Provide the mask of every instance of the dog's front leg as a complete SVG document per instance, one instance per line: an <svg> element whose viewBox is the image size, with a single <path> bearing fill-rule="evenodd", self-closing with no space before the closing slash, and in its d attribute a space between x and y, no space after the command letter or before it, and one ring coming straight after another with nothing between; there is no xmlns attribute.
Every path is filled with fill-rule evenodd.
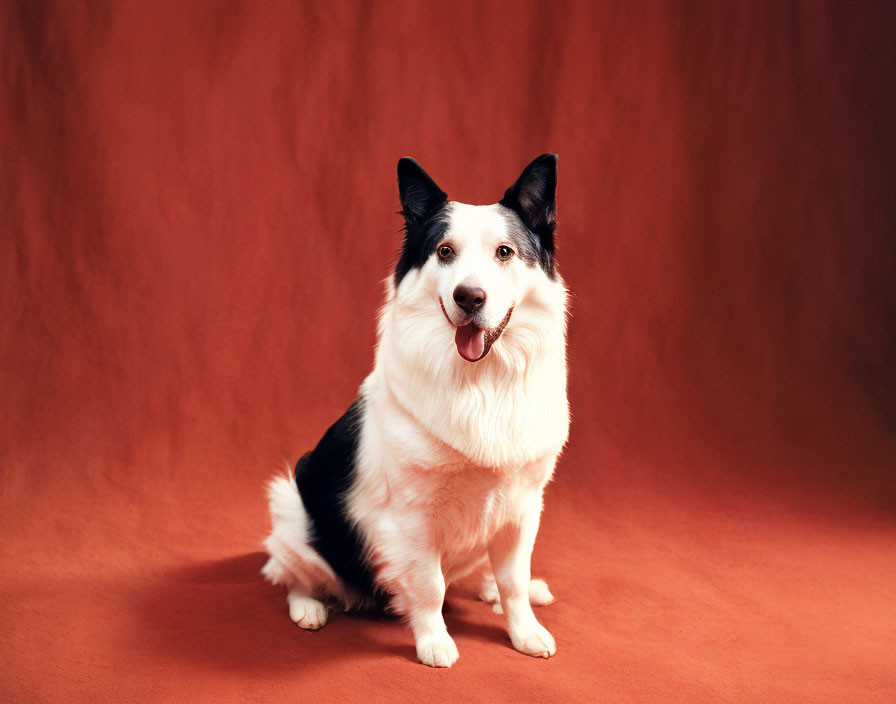
<svg viewBox="0 0 896 704"><path fill-rule="evenodd" d="M531 556L540 519L541 507L541 489L527 496L516 519L503 526L490 542L488 550L511 640L515 649L530 656L547 658L555 654L556 646L553 637L537 620L530 605L529 588L531 573Z"/></svg>
<svg viewBox="0 0 896 704"><path fill-rule="evenodd" d="M414 635L417 657L424 664L434 667L450 667L458 658L458 650L453 640L448 633L442 614L446 586L437 555L423 558L418 556L412 563L399 570L401 577L393 585L395 610L406 615Z"/></svg>

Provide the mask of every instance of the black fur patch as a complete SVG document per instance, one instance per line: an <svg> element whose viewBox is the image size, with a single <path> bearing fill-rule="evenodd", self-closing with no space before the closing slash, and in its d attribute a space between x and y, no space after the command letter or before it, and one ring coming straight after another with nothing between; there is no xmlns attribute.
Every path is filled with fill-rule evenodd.
<svg viewBox="0 0 896 704"><path fill-rule="evenodd" d="M558 158L556 154L543 154L531 162L523 171L519 178L505 193L500 204L513 211L518 217L519 222L539 243L539 263L552 281L555 277L555 256L554 233L556 222L555 192L556 188Z"/></svg>
<svg viewBox="0 0 896 704"><path fill-rule="evenodd" d="M447 225L445 215L446 195L414 159L406 157L399 160L397 169L399 192L405 224L404 230L405 234L403 246L395 271L395 285L398 286L405 275L413 268L421 267L443 239Z"/></svg>
<svg viewBox="0 0 896 704"><path fill-rule="evenodd" d="M516 212L499 203L506 225L508 239L513 245L518 257L531 266L539 265L553 281L554 275L554 262L552 254L545 250L539 237L530 229L526 226Z"/></svg>
<svg viewBox="0 0 896 704"><path fill-rule="evenodd" d="M405 228L405 238L399 259L395 271L395 285L398 286L406 274L413 268L420 268L435 251L438 246L444 239L448 225L447 214L447 208L444 204L433 216L412 231Z"/></svg>
<svg viewBox="0 0 896 704"><path fill-rule="evenodd" d="M328 429L313 451L305 454L296 464L295 475L298 489L312 525L311 544L343 581L363 595L376 597L382 604L386 597L377 591L367 557L363 539L355 526L348 518L345 502L356 477L356 458L363 402L360 398L355 400L343 416Z"/></svg>

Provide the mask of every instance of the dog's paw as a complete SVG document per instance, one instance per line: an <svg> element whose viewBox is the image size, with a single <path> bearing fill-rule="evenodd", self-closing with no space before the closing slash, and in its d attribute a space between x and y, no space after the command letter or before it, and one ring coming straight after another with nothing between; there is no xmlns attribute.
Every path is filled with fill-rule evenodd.
<svg viewBox="0 0 896 704"><path fill-rule="evenodd" d="M420 662L431 667L449 667L455 663L459 656L457 648L452 638L446 634L443 636L439 636L422 640L416 646L417 655Z"/></svg>
<svg viewBox="0 0 896 704"><path fill-rule="evenodd" d="M552 656L556 653L556 645L553 637L544 627L538 624L535 628L527 632L515 634L511 634L511 638L514 648L520 652L530 656L537 657L548 658Z"/></svg>
<svg viewBox="0 0 896 704"><path fill-rule="evenodd" d="M497 614L503 614L503 609L500 602L499 590L493 576L489 575L483 581L478 597L482 601L492 605L492 610ZM530 581L528 589L530 603L534 606L544 606L553 603L554 597L550 591L545 581L537 578Z"/></svg>
<svg viewBox="0 0 896 704"><path fill-rule="evenodd" d="M327 624L328 614L326 606L318 600L309 597L289 594L288 599L290 619L300 627L306 630L317 631Z"/></svg>
<svg viewBox="0 0 896 704"><path fill-rule="evenodd" d="M541 579L531 579L529 586L529 595L530 603L534 606L544 606L554 602L554 597L550 591L545 581Z"/></svg>

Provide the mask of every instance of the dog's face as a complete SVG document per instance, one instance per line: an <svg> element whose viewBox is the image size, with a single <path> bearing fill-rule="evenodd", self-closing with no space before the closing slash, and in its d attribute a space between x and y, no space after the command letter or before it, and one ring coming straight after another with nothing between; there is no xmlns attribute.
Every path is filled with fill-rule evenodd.
<svg viewBox="0 0 896 704"><path fill-rule="evenodd" d="M446 325L453 326L457 353L469 363L483 359L511 321L515 307L525 304L530 293L541 281L555 279L554 247L556 154L540 156L529 165L498 204L477 206L450 201L414 159L404 158L398 164L399 188L406 228L405 241L395 274L396 288L408 279L425 297L435 310L440 309Z"/></svg>

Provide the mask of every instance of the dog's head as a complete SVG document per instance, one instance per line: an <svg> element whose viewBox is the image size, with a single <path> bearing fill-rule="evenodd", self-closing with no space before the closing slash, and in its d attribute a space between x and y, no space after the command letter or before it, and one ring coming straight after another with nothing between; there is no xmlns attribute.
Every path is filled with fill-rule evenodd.
<svg viewBox="0 0 896 704"><path fill-rule="evenodd" d="M540 284L556 280L554 253L555 199L557 155L543 154L530 163L497 205L476 206L451 201L413 158L402 158L398 164L398 183L405 225L405 239L393 279L399 297L404 289L413 289L413 296L425 306L430 305L444 317L444 325L453 327L457 351L465 361L476 362L484 358L512 320L516 307L527 305Z"/></svg>

